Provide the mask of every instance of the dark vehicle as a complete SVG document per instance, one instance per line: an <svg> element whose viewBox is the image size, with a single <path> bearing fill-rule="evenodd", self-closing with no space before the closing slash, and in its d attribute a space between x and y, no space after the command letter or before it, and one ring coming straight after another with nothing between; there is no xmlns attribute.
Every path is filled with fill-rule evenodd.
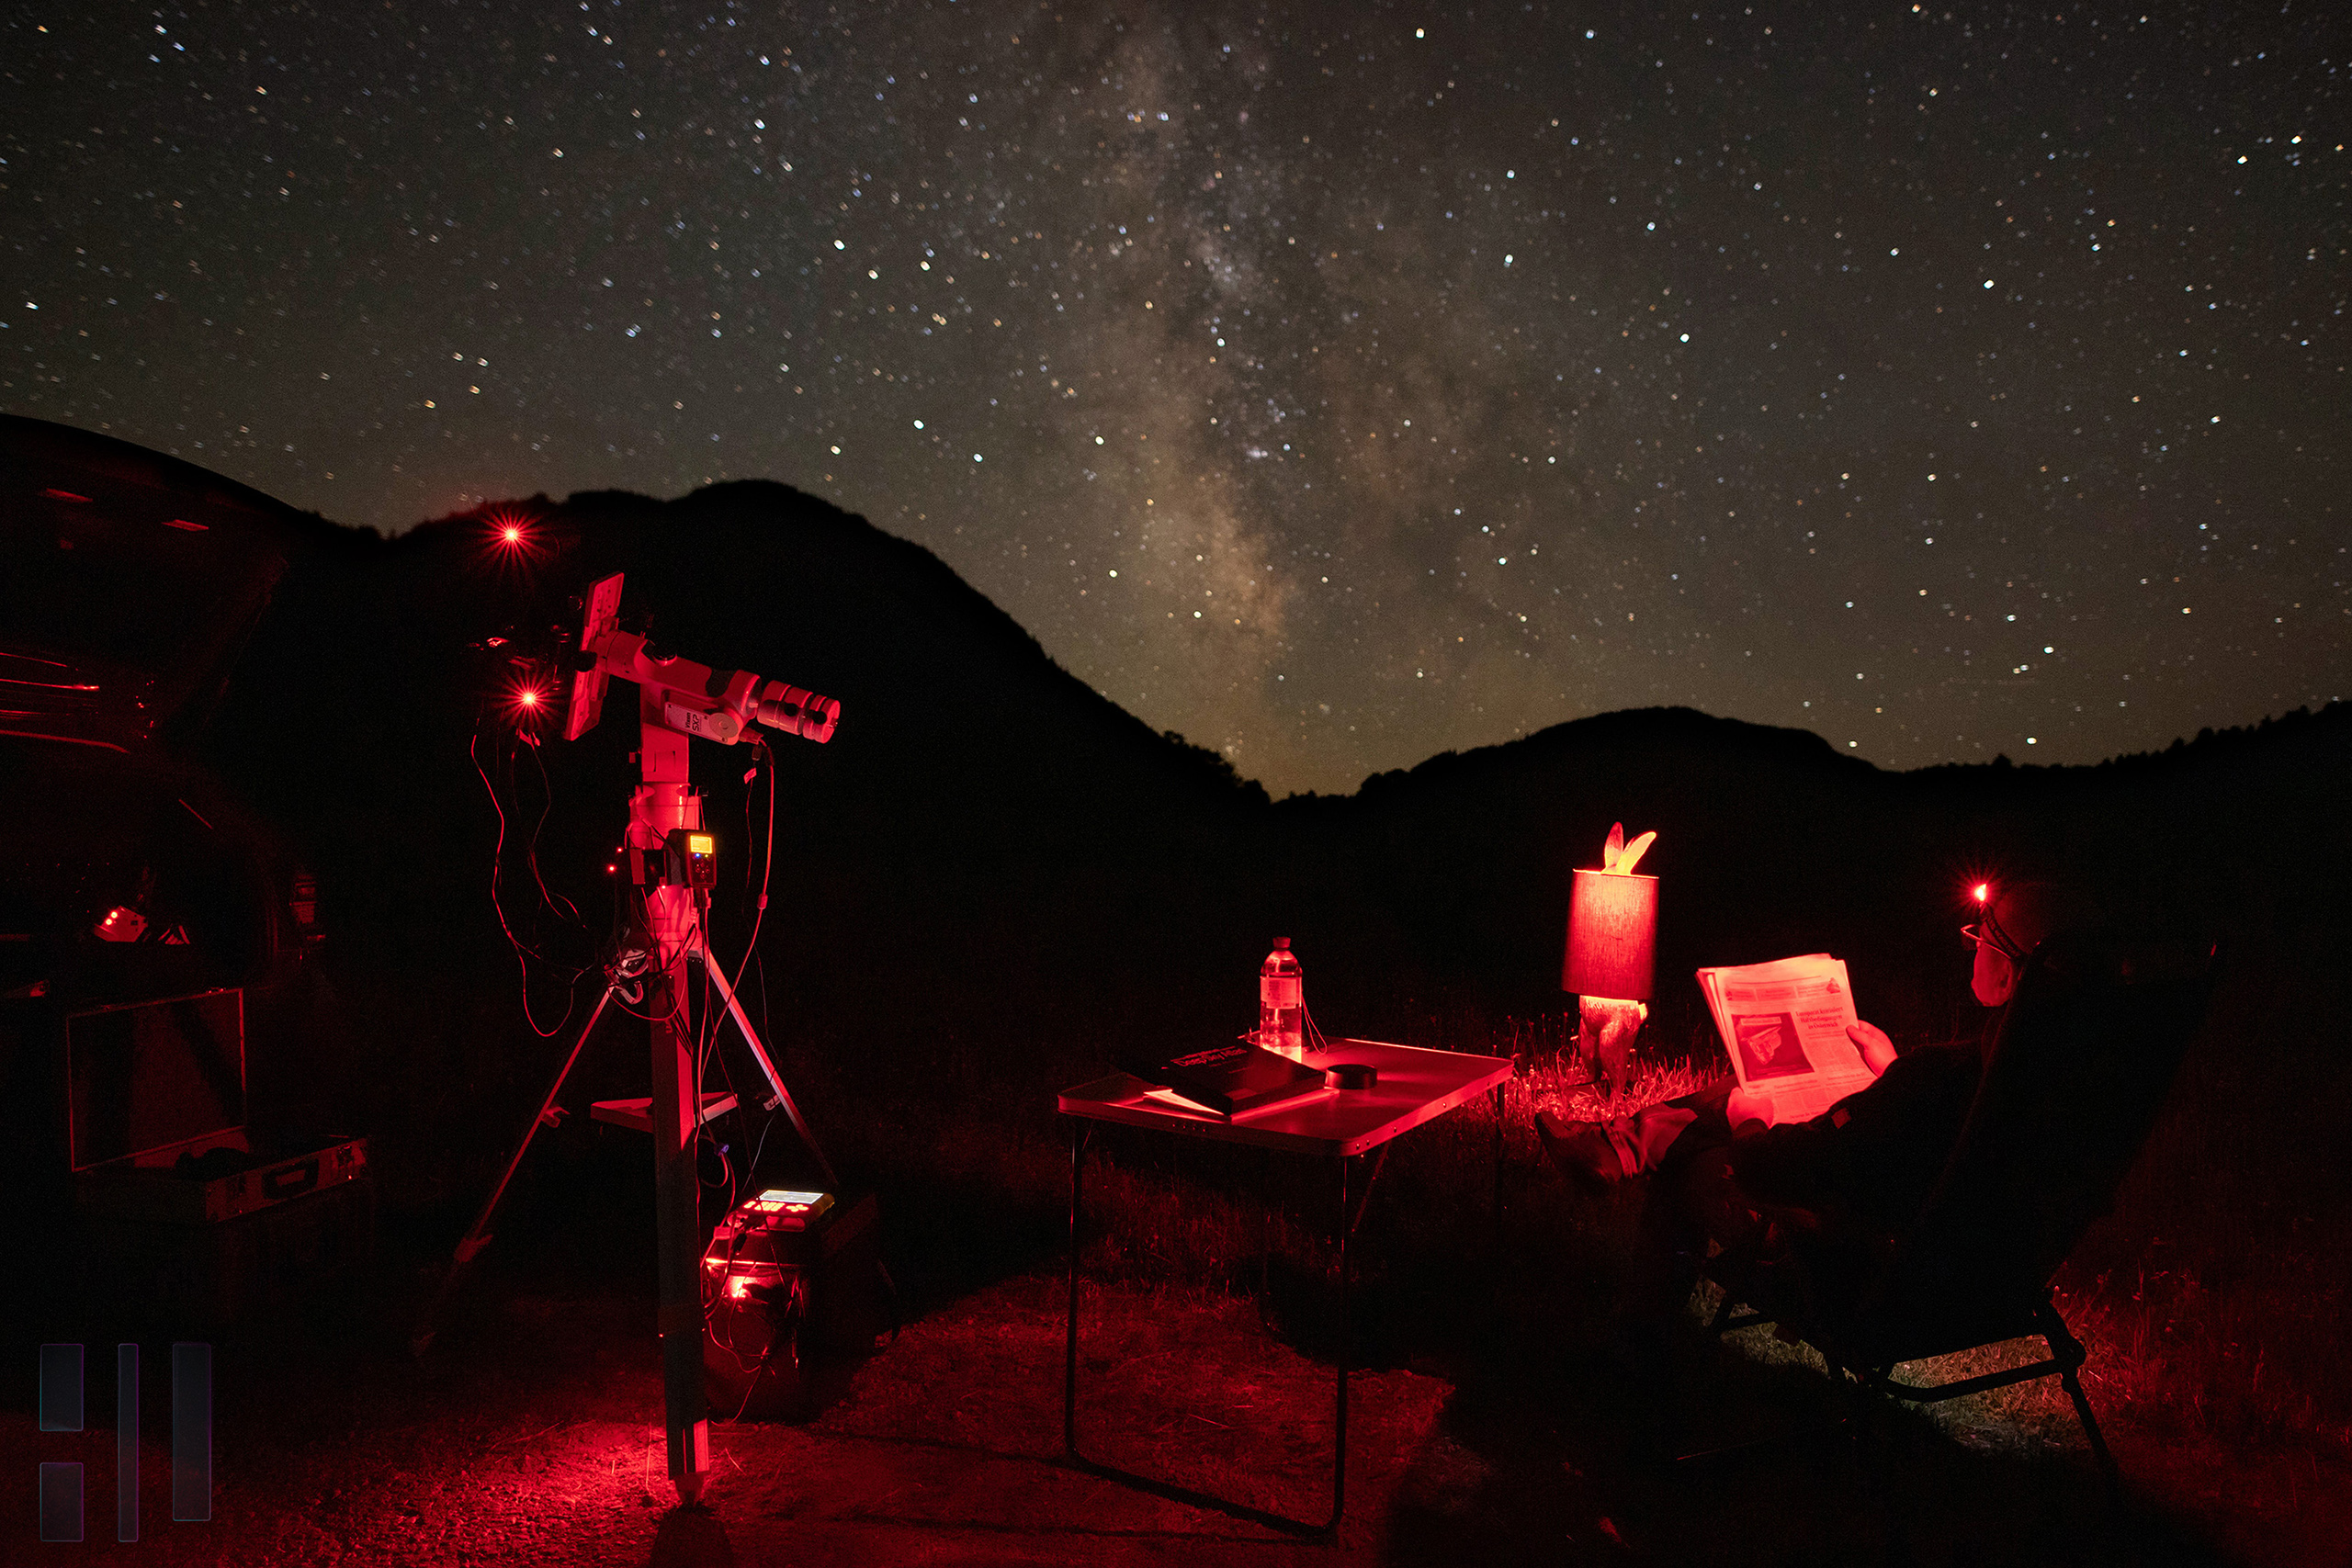
<svg viewBox="0 0 2352 1568"><path fill-rule="evenodd" d="M0 818L10 829L0 842L0 1170L11 1197L0 1224L25 1229L12 1258L62 1258L72 1238L76 1175L133 1161L195 1160L243 1143L249 1118L248 1060L317 940L315 887L281 844L196 758L196 742L302 535L303 519L281 503L188 464L103 436L25 418L0 418Z"/></svg>

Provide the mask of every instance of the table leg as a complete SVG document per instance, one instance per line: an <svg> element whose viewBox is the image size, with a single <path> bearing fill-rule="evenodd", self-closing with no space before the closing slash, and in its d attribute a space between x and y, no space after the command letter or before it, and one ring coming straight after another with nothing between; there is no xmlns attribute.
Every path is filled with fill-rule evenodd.
<svg viewBox="0 0 2352 1568"><path fill-rule="evenodd" d="M1066 1451L1074 1456L1077 1452L1077 1393L1080 1292L1079 1273L1082 1168L1091 1130L1085 1121L1071 1119L1068 1303L1066 1325L1065 1396L1064 1422Z"/></svg>
<svg viewBox="0 0 2352 1568"><path fill-rule="evenodd" d="M1504 1156L1505 1148L1505 1085L1498 1084L1492 1091L1495 1115L1495 1128L1493 1141L1493 1182L1490 1213L1491 1224L1490 1258L1498 1267L1501 1257Z"/></svg>
<svg viewBox="0 0 2352 1568"><path fill-rule="evenodd" d="M1342 1517L1347 1452L1349 1382L1353 1347L1350 1293L1348 1243L1351 1228L1351 1158L1343 1155L1338 1158L1338 1300L1340 1332L1335 1379L1334 1450L1331 1515L1326 1529L1336 1536Z"/></svg>
<svg viewBox="0 0 2352 1568"><path fill-rule="evenodd" d="M1072 1118L1070 1154L1070 1222L1065 1367L1064 1434L1068 1461L1083 1472L1194 1507L1216 1510L1293 1533L1331 1533L1338 1525L1345 1452L1346 1360L1339 1372L1339 1420L1333 1512L1329 1525L1317 1526L1091 1460L1078 1451L1077 1395L1080 1299L1079 1278L1082 1182L1085 1157L1092 1129L1083 1119ZM1343 1256L1347 1217L1347 1160L1341 1159L1340 1230ZM1343 1269L1341 1305L1344 1338L1345 1306Z"/></svg>

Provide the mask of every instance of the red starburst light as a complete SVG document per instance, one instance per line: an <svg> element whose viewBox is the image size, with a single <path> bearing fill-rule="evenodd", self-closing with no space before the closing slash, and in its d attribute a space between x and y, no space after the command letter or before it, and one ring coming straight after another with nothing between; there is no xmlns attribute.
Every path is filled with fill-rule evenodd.
<svg viewBox="0 0 2352 1568"><path fill-rule="evenodd" d="M510 719L526 739L555 710L555 704L551 692L541 675L534 671L522 673L508 689L506 698Z"/></svg>
<svg viewBox="0 0 2352 1568"><path fill-rule="evenodd" d="M551 553L552 544L539 518L515 507L500 505L481 513L480 558L494 571L502 575L511 572L526 572L541 563Z"/></svg>
<svg viewBox="0 0 2352 1568"><path fill-rule="evenodd" d="M501 508L485 514L484 522L491 534L492 543L501 548L512 552L526 552L534 542L530 517Z"/></svg>

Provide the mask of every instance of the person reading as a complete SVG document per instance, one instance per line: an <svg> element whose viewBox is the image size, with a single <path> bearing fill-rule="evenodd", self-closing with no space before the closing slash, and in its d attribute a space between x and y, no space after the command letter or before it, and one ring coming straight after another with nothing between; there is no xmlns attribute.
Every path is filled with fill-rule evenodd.
<svg viewBox="0 0 2352 1568"><path fill-rule="evenodd" d="M1807 1232L1807 1251L1835 1266L1841 1257L1855 1264L1917 1214L1940 1174L1968 1113L1983 1073L1984 1043L1998 1031L1996 1015L1978 1037L1897 1050L1883 1029L1859 1020L1846 1029L1872 1080L1811 1119L1774 1124L1770 1105L1728 1076L1616 1127L1538 1112L1538 1134L1554 1166L1580 1185L1603 1192L1632 1177L1646 1179L1641 1252L1623 1312L1632 1317L1663 1318L1687 1300L1711 1238L1727 1248L1758 1249L1773 1215ZM2095 926L2097 913L2082 896L2052 883L2024 882L1986 889L1981 920L1962 930L1973 948L1971 992L1989 1010L2007 1004L2026 958L2052 933Z"/></svg>

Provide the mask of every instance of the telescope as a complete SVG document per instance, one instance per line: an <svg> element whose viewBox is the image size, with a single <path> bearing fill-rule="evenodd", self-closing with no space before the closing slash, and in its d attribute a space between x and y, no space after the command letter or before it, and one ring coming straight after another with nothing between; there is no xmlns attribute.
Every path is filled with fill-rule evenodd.
<svg viewBox="0 0 2352 1568"><path fill-rule="evenodd" d="M839 701L743 671L719 671L660 651L645 638L621 630L616 624L624 576L616 574L599 581L590 590L567 712L566 740L576 739L598 724L608 682L615 678L634 682L640 688L641 719L649 728L733 745L751 723L821 744L830 740L839 722Z"/></svg>
<svg viewBox="0 0 2352 1568"><path fill-rule="evenodd" d="M633 880L642 890L653 955L645 1000L651 1031L653 1082L646 1122L654 1138L660 1328L664 1372L668 1472L683 1503L697 1499L711 1462L702 1369L699 1189L692 1151L705 1114L689 1018L686 959L698 954L713 982L725 986L708 953L699 914L708 884L705 835L701 798L689 783L689 742L695 738L736 745L751 724L822 744L830 740L840 720L838 701L742 670L718 670L663 652L617 626L624 576L616 573L595 583L587 597L566 716L566 739L577 739L598 722L609 681L632 681L639 690L640 780L631 797L628 841ZM725 1001L805 1140L816 1145L729 987ZM664 852L683 840L688 855Z"/></svg>
<svg viewBox="0 0 2352 1568"><path fill-rule="evenodd" d="M650 1132L654 1144L659 1299L669 1475L683 1503L699 1498L711 1463L703 1367L700 1192L693 1153L703 1122L734 1106L734 1096L701 1092L687 963L695 958L753 1055L780 1105L833 1186L835 1176L709 946L703 917L715 879L715 841L704 829L702 798L689 782L689 747L694 739L736 745L752 726L823 744L840 721L837 700L746 671L716 669L666 653L617 625L624 577L615 573L590 589L570 686L564 738L575 740L598 724L609 682L631 681L639 690L640 778L631 795L627 845L651 952L621 954L608 968L607 982L533 1122L457 1252L412 1345L420 1356L433 1337L432 1324L465 1267L488 1243L490 1219L538 1127L549 1123L557 1097L596 1022L625 980L641 980L651 1048L652 1092L647 1100L597 1102L595 1119Z"/></svg>

